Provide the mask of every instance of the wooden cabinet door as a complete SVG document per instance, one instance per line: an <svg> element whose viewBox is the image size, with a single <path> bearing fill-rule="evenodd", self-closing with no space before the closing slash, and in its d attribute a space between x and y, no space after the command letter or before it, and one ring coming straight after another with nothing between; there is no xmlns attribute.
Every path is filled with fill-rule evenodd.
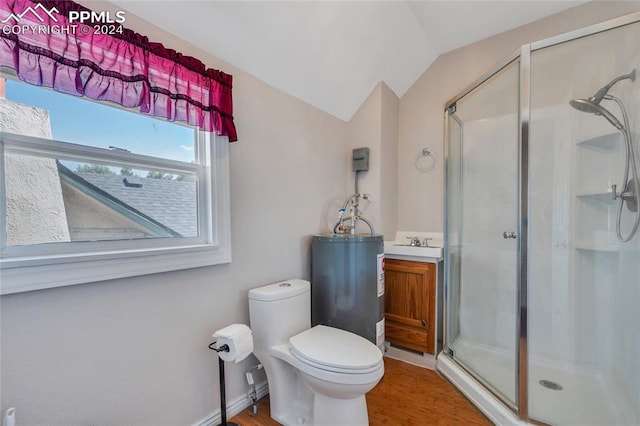
<svg viewBox="0 0 640 426"><path fill-rule="evenodd" d="M391 259L385 259L385 307L386 339L393 344L422 352L434 353L435 341L434 337L435 323L435 264Z"/></svg>

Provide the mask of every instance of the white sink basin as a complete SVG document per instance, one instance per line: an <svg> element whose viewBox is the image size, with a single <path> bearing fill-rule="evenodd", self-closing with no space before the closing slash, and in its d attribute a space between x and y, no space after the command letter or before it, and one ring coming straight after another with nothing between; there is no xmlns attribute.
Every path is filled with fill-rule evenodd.
<svg viewBox="0 0 640 426"><path fill-rule="evenodd" d="M387 254L407 256L425 257L434 258L441 258L443 254L443 247L433 247L411 246L405 243L385 242L384 251Z"/></svg>
<svg viewBox="0 0 640 426"><path fill-rule="evenodd" d="M385 253L391 257L397 256L398 259L414 260L421 261L417 258L424 258L441 259L443 256L443 233L407 231L396 231L395 240L385 241L384 246ZM420 246L411 246L410 242L416 238L421 242L426 240L428 243L428 247Z"/></svg>

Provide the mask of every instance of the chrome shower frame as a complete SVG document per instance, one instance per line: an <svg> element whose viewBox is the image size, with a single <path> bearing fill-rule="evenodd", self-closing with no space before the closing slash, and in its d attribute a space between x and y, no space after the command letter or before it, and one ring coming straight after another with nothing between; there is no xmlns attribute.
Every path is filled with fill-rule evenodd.
<svg viewBox="0 0 640 426"><path fill-rule="evenodd" d="M456 103L472 92L478 89L511 64L519 61L519 135L518 158L519 162L518 183L517 236L518 240L517 259L517 284L516 365L516 400L514 405L492 390L483 380L457 361L453 355L451 338L456 336L449 336L449 315L450 289L452 273L451 251L448 238L444 240L445 272L444 299L444 340L443 351L437 357L444 357L459 368L471 374L487 394L496 398L517 417L512 424L517 424L517 419L528 422L533 420L529 416L528 373L528 331L529 327L527 311L528 272L527 257L528 250L529 182L529 135L531 86L530 88L531 54L535 51L640 22L640 11L563 34L524 45L445 104L444 112L445 124L445 189L450 165L449 138L450 120L458 120L455 116ZM449 212L450 195L445 190L445 236L450 235ZM505 421L502 410L498 415ZM487 415L487 408L480 408ZM477 396L477 391L473 389L472 393Z"/></svg>

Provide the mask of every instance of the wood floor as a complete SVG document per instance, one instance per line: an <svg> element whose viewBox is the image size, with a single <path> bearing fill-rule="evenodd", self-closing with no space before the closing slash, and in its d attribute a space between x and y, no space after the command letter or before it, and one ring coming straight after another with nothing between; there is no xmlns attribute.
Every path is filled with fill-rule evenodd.
<svg viewBox="0 0 640 426"><path fill-rule="evenodd" d="M370 425L409 425L413 426L430 425L492 425L489 420L445 379L439 376L436 372L385 357L385 374L379 385L366 395ZM230 420L245 426L275 426L280 425L269 416L268 396L259 401L258 415L254 417L250 407Z"/></svg>

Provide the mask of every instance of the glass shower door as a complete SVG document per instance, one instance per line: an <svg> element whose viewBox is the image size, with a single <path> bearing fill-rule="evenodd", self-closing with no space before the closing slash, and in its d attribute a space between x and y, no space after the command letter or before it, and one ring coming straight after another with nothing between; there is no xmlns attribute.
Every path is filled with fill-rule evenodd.
<svg viewBox="0 0 640 426"><path fill-rule="evenodd" d="M485 409L511 425L518 421L475 385L477 381L515 411L519 419L538 424L571 425L640 425L640 232L635 233L640 220L635 190L640 161L640 142L640 12L527 45L514 57L451 101L446 111L447 144L445 248L446 312L445 345L441 370ZM515 233L519 224L523 235Z"/></svg>
<svg viewBox="0 0 640 426"><path fill-rule="evenodd" d="M456 361L482 382L511 407L516 403L516 376L517 253L518 163L519 127L518 113L519 101L519 61L515 60L481 85L458 100L448 112L447 209L447 286L448 290L447 349Z"/></svg>

